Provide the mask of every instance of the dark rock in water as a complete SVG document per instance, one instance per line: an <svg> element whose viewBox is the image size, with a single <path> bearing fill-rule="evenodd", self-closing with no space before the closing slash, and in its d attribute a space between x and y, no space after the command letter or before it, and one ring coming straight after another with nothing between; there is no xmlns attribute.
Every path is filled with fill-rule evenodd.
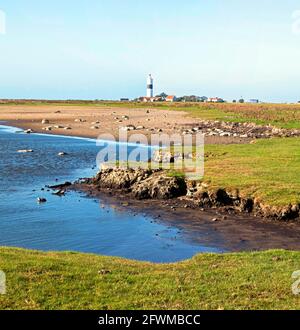
<svg viewBox="0 0 300 330"><path fill-rule="evenodd" d="M65 183L57 185L51 186L47 186L47 188L53 189L60 190L66 187L69 187L73 184L70 182L65 182Z"/></svg>
<svg viewBox="0 0 300 330"><path fill-rule="evenodd" d="M46 198L38 197L40 198L37 198L38 203L46 203L47 202Z"/></svg>
<svg viewBox="0 0 300 330"><path fill-rule="evenodd" d="M59 190L53 193L53 195L60 196L64 196L65 194L65 190L61 190L63 189Z"/></svg>

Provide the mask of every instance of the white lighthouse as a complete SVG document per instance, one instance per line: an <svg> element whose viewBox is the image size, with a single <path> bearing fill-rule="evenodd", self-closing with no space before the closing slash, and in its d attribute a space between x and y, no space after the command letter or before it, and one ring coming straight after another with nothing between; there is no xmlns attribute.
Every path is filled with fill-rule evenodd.
<svg viewBox="0 0 300 330"><path fill-rule="evenodd" d="M151 74L150 73L147 79L147 97L149 98L153 98L153 79Z"/></svg>

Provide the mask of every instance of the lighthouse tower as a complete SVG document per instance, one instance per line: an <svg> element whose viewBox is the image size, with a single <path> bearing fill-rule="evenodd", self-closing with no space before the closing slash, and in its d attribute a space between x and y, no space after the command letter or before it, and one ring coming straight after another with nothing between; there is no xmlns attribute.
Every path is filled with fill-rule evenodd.
<svg viewBox="0 0 300 330"><path fill-rule="evenodd" d="M151 75L150 73L147 79L147 97L152 98L153 96L153 79Z"/></svg>

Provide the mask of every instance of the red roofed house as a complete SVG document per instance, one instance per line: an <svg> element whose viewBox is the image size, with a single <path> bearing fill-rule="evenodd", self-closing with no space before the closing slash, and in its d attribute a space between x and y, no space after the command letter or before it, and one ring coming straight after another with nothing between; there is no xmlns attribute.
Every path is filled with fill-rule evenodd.
<svg viewBox="0 0 300 330"><path fill-rule="evenodd" d="M170 95L166 97L166 102L175 102L176 100L176 96L172 95Z"/></svg>
<svg viewBox="0 0 300 330"><path fill-rule="evenodd" d="M206 102L218 103L222 103L225 101L221 98L217 97L212 97L214 98L208 98Z"/></svg>

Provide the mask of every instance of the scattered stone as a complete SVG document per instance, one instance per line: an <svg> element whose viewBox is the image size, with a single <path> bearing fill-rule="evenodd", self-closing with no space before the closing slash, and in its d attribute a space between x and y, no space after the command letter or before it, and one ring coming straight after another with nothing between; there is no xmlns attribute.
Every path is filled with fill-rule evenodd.
<svg viewBox="0 0 300 330"><path fill-rule="evenodd" d="M59 151L58 156L66 156L69 155L65 152L60 152Z"/></svg>
<svg viewBox="0 0 300 330"><path fill-rule="evenodd" d="M106 275L111 274L111 271L103 269L101 270L99 270L98 273L100 275Z"/></svg>
<svg viewBox="0 0 300 330"><path fill-rule="evenodd" d="M46 187L54 190L59 190L64 189L71 186L73 184L70 182L65 182L65 183L57 185L49 186ZM56 181L58 181L57 178Z"/></svg>
<svg viewBox="0 0 300 330"><path fill-rule="evenodd" d="M41 123L44 124L49 124L49 120L47 119L43 119Z"/></svg>
<svg viewBox="0 0 300 330"><path fill-rule="evenodd" d="M52 129L52 127L50 126L48 127L41 128L44 130L49 131L53 130Z"/></svg>
<svg viewBox="0 0 300 330"><path fill-rule="evenodd" d="M206 136L234 137L245 139L249 138L254 139L276 137L285 137L300 136L300 130L294 129L284 129L273 127L270 125L258 125L254 123L245 123L205 120L199 121L199 126L193 127L183 127L181 132L183 135L199 133L199 132Z"/></svg>
<svg viewBox="0 0 300 330"><path fill-rule="evenodd" d="M46 203L47 202L46 198L38 197L40 198L37 198L38 203Z"/></svg>
<svg viewBox="0 0 300 330"><path fill-rule="evenodd" d="M30 134L33 133L33 130L31 129L26 129L28 130L24 130L25 135L26 134Z"/></svg>
<svg viewBox="0 0 300 330"><path fill-rule="evenodd" d="M55 192L54 191L53 195L60 196L64 196L65 194L65 190L59 190Z"/></svg>
<svg viewBox="0 0 300 330"><path fill-rule="evenodd" d="M128 131L132 131L136 130L136 127L133 125L129 125L127 126L121 127L121 130Z"/></svg>
<svg viewBox="0 0 300 330"><path fill-rule="evenodd" d="M21 153L30 153L35 152L31 149L25 149L23 150L19 150L16 152Z"/></svg>

